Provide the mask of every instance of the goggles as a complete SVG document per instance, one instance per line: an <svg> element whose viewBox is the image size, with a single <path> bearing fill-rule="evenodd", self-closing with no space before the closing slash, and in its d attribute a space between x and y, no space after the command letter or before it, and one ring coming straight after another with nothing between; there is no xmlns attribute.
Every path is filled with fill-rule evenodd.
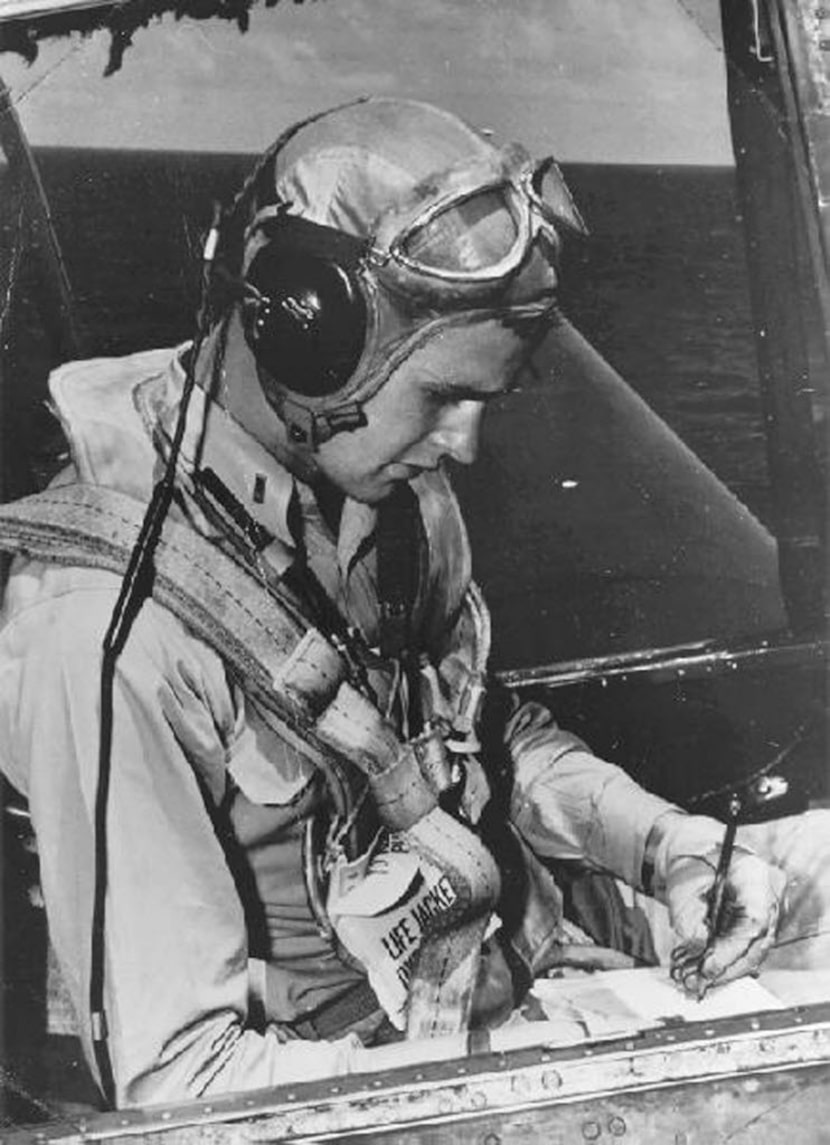
<svg viewBox="0 0 830 1145"><path fill-rule="evenodd" d="M435 179L421 183L378 218L367 241L361 240L361 255L365 270L392 294L414 303L463 304L475 307L477 300L491 300L494 293L505 294L506 305L513 303L507 282L523 267L533 246L542 244L555 281L552 265L559 248L561 228L584 234L587 230L553 157L534 162L522 146L514 144L483 159L450 169ZM280 202L261 209L248 226L245 237L246 248L258 247L277 218L291 218L291 204ZM531 301L534 284L519 293Z"/></svg>
<svg viewBox="0 0 830 1145"><path fill-rule="evenodd" d="M504 291L507 281L523 267L534 244L541 240L553 260L560 246L560 227L584 234L585 227L553 157L534 162L521 146L515 144L487 158L443 173L440 184L422 184L377 220L366 259L387 289L415 300L446 300L456 295L472 304L477 297L490 298L495 290Z"/></svg>

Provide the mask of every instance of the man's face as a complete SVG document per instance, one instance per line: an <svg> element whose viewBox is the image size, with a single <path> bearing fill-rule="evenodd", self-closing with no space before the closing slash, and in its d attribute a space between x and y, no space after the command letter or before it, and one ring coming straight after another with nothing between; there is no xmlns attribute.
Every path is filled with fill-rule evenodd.
<svg viewBox="0 0 830 1145"><path fill-rule="evenodd" d="M356 500L372 504L383 500L398 482L411 480L421 472L438 468L445 459L469 465L476 457L482 416L486 404L510 389L514 376L528 352L528 340L491 319L467 328L445 330L410 356L364 407L368 425L353 432L342 433L321 445L315 458L319 471L344 493Z"/></svg>

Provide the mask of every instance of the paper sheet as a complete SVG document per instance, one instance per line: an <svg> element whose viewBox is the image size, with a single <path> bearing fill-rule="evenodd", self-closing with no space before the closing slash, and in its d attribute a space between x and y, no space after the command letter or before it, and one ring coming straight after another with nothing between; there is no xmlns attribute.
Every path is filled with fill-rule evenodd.
<svg viewBox="0 0 830 1145"><path fill-rule="evenodd" d="M671 981L667 967L609 971L583 978L541 979L534 984L533 992L550 1020L579 1020L585 1025L587 1036L607 1036L614 1028L623 1033L675 1021L698 1022L767 1010L783 1008L783 1003L756 979L746 977L713 989L700 1001L688 996Z"/></svg>

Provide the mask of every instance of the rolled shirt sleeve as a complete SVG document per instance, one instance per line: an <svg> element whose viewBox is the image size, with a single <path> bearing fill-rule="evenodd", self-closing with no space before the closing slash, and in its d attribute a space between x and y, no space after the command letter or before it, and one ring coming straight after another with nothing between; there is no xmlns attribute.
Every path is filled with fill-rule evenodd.
<svg viewBox="0 0 830 1145"><path fill-rule="evenodd" d="M243 908L210 817L225 780L225 763L238 716L221 661L152 600L143 606L116 669L108 822L105 1000L118 1105L143 1104L274 1085L347 1071L355 1039L329 1043L282 1042L271 1027L263 1033L245 1027L248 1004L248 946ZM92 1061L88 1007L94 866L93 816L98 766L100 645L115 599L119 581L103 572L29 568L17 586L24 599L0 636L0 742L4 768L28 798L37 841L50 936L76 1008L88 1059Z"/></svg>
<svg viewBox="0 0 830 1145"><path fill-rule="evenodd" d="M514 784L511 812L513 822L531 848L541 857L580 861L593 868L606 871L637 888L640 884L644 852L649 831L657 818L673 806L646 791L617 766L595 757L579 738L559 727L550 711L539 703L526 703L519 707L508 721L505 737L514 762Z"/></svg>

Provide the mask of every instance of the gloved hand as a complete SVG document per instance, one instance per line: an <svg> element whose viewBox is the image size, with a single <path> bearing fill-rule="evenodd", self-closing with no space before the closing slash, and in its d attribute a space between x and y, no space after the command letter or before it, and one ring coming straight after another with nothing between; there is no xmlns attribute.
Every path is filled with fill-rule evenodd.
<svg viewBox="0 0 830 1145"><path fill-rule="evenodd" d="M710 935L707 923L707 912L725 828L714 819L671 811L661 816L654 825L646 850L653 864L653 894L668 906L671 923L680 940L672 955L672 975L688 992L700 997L711 987L757 971L774 941L786 883L785 873L742 845L735 844L725 886L724 902L718 934Z"/></svg>

